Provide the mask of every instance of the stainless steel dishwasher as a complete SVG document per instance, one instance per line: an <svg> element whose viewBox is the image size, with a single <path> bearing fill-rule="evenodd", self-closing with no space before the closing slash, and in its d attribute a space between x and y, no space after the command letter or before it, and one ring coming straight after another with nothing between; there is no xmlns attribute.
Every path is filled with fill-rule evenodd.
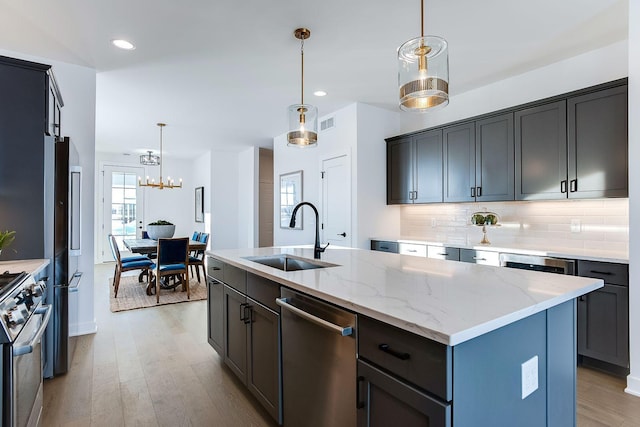
<svg viewBox="0 0 640 427"><path fill-rule="evenodd" d="M356 315L332 305L300 293L282 288L281 297L275 301L282 307L281 316L283 372L283 424L288 427L341 426L355 426L357 413L356 402Z"/></svg>

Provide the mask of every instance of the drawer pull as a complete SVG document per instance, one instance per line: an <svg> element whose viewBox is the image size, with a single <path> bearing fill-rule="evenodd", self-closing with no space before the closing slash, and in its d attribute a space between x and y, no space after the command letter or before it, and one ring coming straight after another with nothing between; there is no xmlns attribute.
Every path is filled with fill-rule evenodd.
<svg viewBox="0 0 640 427"><path fill-rule="evenodd" d="M380 250L381 249L389 250L389 247L387 246L380 246Z"/></svg>
<svg viewBox="0 0 640 427"><path fill-rule="evenodd" d="M449 256L449 254L447 253L440 253L437 255L444 256Z"/></svg>
<svg viewBox="0 0 640 427"><path fill-rule="evenodd" d="M473 260L485 261L488 259L484 258L475 256L474 255Z"/></svg>
<svg viewBox="0 0 640 427"><path fill-rule="evenodd" d="M595 270L590 270L590 272L596 274L607 275L609 276L613 274L614 273L601 271Z"/></svg>
<svg viewBox="0 0 640 427"><path fill-rule="evenodd" d="M410 249L408 250L407 251L407 252L414 253L415 253L418 251L414 249Z"/></svg>
<svg viewBox="0 0 640 427"><path fill-rule="evenodd" d="M409 360L410 358L410 354L408 353L404 353L391 349L389 345L384 343L379 345L379 349L384 352L389 354L402 360Z"/></svg>

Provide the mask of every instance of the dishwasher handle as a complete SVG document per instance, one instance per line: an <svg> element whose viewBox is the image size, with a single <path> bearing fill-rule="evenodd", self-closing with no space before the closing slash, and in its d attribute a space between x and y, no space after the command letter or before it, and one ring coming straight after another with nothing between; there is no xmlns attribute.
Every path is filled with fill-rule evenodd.
<svg viewBox="0 0 640 427"><path fill-rule="evenodd" d="M353 332L353 328L350 326L343 327L332 323L313 315L290 304L288 298L276 298L276 303L283 308L288 310L309 321L330 330L336 332L342 336L350 336Z"/></svg>

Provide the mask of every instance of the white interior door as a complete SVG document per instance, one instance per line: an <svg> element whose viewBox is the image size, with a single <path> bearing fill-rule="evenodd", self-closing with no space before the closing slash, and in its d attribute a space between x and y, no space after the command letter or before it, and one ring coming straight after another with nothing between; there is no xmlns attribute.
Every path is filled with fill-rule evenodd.
<svg viewBox="0 0 640 427"><path fill-rule="evenodd" d="M143 213L143 191L137 184L138 176L144 176L144 168L140 167L120 166L104 166L103 182L102 237L102 262L113 261L107 235L112 234L116 237L120 250L125 250L122 241L126 239L133 239L141 237L141 232L144 218Z"/></svg>
<svg viewBox="0 0 640 427"><path fill-rule="evenodd" d="M352 243L351 232L351 183L349 155L343 155L322 160L321 170L322 184L322 241L329 244L351 247Z"/></svg>

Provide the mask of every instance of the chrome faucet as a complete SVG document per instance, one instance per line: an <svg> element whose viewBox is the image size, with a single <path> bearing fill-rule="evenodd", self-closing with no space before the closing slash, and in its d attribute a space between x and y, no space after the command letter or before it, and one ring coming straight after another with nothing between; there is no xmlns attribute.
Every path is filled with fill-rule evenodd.
<svg viewBox="0 0 640 427"><path fill-rule="evenodd" d="M289 227L294 229L296 222L296 216L298 209L304 205L310 206L313 210L315 214L315 225L316 229L314 249L314 259L320 259L320 254L325 251L329 244L329 243L324 247L320 247L319 228L319 215L317 210L315 206L308 202L301 202L295 206L291 216Z"/></svg>

